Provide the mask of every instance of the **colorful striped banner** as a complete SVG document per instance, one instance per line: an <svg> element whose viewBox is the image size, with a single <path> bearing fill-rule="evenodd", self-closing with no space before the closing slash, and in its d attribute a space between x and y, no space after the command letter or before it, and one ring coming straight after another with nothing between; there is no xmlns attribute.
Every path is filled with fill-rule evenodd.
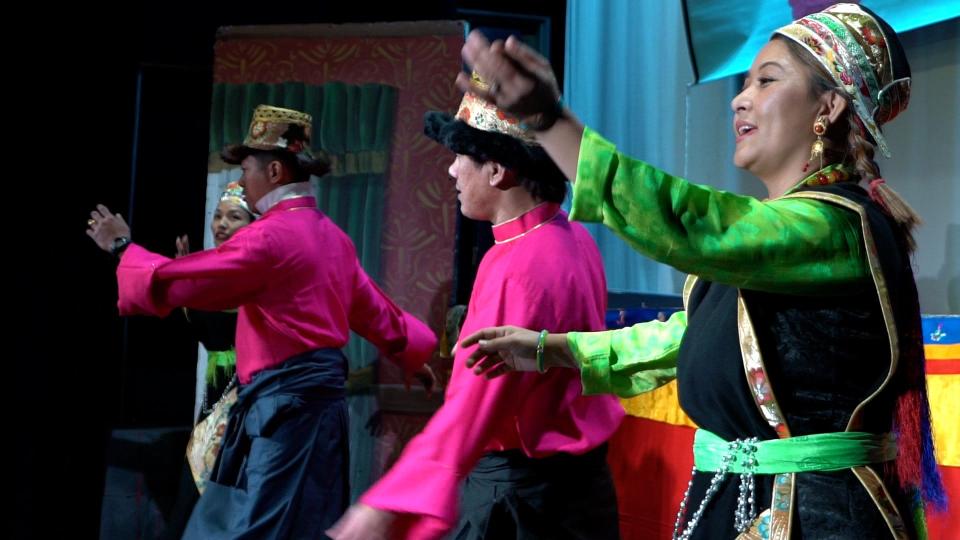
<svg viewBox="0 0 960 540"><path fill-rule="evenodd" d="M948 498L948 512L928 516L929 539L933 540L960 539L960 514L957 510L960 506L960 422L957 415L960 410L960 315L929 315L923 317L924 348L926 360L927 384L931 410L931 417L937 457Z"/></svg>

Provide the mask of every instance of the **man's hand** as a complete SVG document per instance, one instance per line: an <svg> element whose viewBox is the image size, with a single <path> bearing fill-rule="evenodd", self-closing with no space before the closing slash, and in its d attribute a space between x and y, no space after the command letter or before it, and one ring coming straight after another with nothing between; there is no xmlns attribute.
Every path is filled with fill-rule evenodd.
<svg viewBox="0 0 960 540"><path fill-rule="evenodd" d="M114 214L104 205L98 204L95 210L91 211L90 218L87 223L89 227L86 232L102 250L111 253L115 240L122 237L130 237L130 229L120 214Z"/></svg>
<svg viewBox="0 0 960 540"><path fill-rule="evenodd" d="M188 235L184 235L176 238L176 258L180 258L189 254L190 252L189 240Z"/></svg>
<svg viewBox="0 0 960 540"><path fill-rule="evenodd" d="M427 364L423 364L419 369L407 375L405 381L406 390L409 390L411 381L415 379L423 386L428 398L431 397L434 390L438 384L438 380L432 368Z"/></svg>
<svg viewBox="0 0 960 540"><path fill-rule="evenodd" d="M344 515L329 529L324 532L334 540L387 540L390 526L394 519L394 514L365 505L360 502L350 507Z"/></svg>

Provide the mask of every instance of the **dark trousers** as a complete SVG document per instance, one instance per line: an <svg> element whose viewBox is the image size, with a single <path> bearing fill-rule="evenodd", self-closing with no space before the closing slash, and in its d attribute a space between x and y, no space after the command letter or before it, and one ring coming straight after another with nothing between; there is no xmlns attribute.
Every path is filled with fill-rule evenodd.
<svg viewBox="0 0 960 540"><path fill-rule="evenodd" d="M232 409L223 446L210 480L188 523L184 538L191 540L245 540L325 538L323 531L334 523L346 509L349 501L348 471L347 412L343 386L345 360L339 350L324 349L293 357L275 368L257 372L250 384L241 387L237 403Z"/></svg>
<svg viewBox="0 0 960 540"><path fill-rule="evenodd" d="M529 458L518 450L489 453L484 456L467 478L461 492L461 518L452 537L456 540L615 540L619 538L618 512L615 491L606 459L606 444L583 455L559 454L539 459Z"/></svg>

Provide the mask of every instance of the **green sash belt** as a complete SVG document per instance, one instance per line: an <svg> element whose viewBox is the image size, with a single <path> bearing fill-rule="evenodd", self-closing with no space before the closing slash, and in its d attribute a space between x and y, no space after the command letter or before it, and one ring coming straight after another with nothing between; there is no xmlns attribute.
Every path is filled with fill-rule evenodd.
<svg viewBox="0 0 960 540"><path fill-rule="evenodd" d="M895 459L897 455L896 440L888 434L876 434L860 432L834 432L752 442L740 440L729 442L706 429L698 429L695 434L694 449L695 470L706 472L715 472L725 468L728 473L776 474L815 471L836 471Z"/></svg>

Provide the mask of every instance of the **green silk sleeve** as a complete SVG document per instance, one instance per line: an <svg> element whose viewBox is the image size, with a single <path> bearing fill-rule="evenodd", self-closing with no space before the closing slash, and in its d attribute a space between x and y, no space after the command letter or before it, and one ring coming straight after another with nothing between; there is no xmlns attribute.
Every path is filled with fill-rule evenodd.
<svg viewBox="0 0 960 540"><path fill-rule="evenodd" d="M617 151L614 145L587 127L582 139L570 219L600 222L623 238L643 255L704 279L745 289L799 294L844 292L850 285L864 282L870 275L864 251L859 217L854 212L817 200L788 197L765 201L691 183Z"/></svg>
<svg viewBox="0 0 960 540"><path fill-rule="evenodd" d="M584 395L611 393L622 397L630 397L656 388L674 379L676 375L676 359L680 343L687 325L686 312L681 311L673 314L666 322L652 321L617 330L598 332L571 332L567 334L568 345L581 369L581 377Z"/></svg>

